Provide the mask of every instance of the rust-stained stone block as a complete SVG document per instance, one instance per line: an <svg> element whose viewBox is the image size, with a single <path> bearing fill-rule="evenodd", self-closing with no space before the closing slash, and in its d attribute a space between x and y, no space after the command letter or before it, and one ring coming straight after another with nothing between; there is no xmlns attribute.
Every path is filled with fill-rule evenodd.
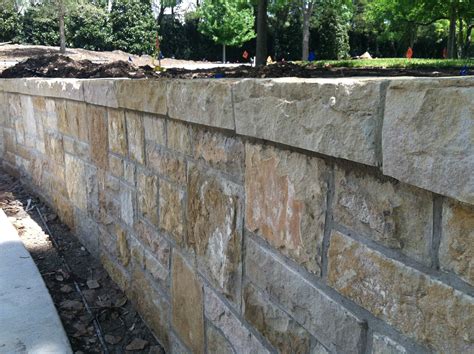
<svg viewBox="0 0 474 354"><path fill-rule="evenodd" d="M152 175L146 175L142 173L138 173L137 184L138 210L141 216L149 221L156 226L158 226L158 180L156 176Z"/></svg>
<svg viewBox="0 0 474 354"><path fill-rule="evenodd" d="M108 109L108 137L109 149L113 152L119 154L123 156L127 156L128 149L127 146L127 140L125 119L125 115L123 111L114 109Z"/></svg>
<svg viewBox="0 0 474 354"><path fill-rule="evenodd" d="M144 132L143 128L142 115L139 113L127 111L126 116L127 131L128 141L129 155L131 159L143 165L145 161L144 158L145 154L144 149Z"/></svg>
<svg viewBox="0 0 474 354"><path fill-rule="evenodd" d="M240 302L241 265L242 215L243 192L242 187L204 172L193 166L188 171L188 189L187 209L188 231L186 241L187 246L193 248L198 258L198 264L210 278L211 282L236 304Z"/></svg>
<svg viewBox="0 0 474 354"><path fill-rule="evenodd" d="M102 107L87 105L87 112L89 119L89 127L90 145L91 159L96 165L98 167L106 170L108 167L108 145L107 114L107 110Z"/></svg>
<svg viewBox="0 0 474 354"><path fill-rule="evenodd" d="M86 111L87 105L81 102L69 101L69 99L66 103L66 110L67 130L66 134L75 137L80 140L84 142L89 142L89 121L88 116Z"/></svg>
<svg viewBox="0 0 474 354"><path fill-rule="evenodd" d="M196 354L204 353L204 321L203 298L203 291L202 286L195 273L185 261L183 257L174 251L172 261L172 287L171 291L172 307L172 325L183 342Z"/></svg>
<svg viewBox="0 0 474 354"><path fill-rule="evenodd" d="M450 353L466 353L474 351L473 329L474 299L418 271L390 258L338 232L333 232L331 236L330 245L328 253L328 284L340 293L366 309L404 334L437 352Z"/></svg>
<svg viewBox="0 0 474 354"><path fill-rule="evenodd" d="M127 233L125 229L118 224L115 225L116 246L118 259L124 267L128 266L128 265L130 261L130 250L129 243L127 239Z"/></svg>
<svg viewBox="0 0 474 354"><path fill-rule="evenodd" d="M179 184L184 184L186 181L186 162L183 158L171 156L173 155L156 146L150 144L146 144L147 165L150 169L156 173L166 177L175 182Z"/></svg>
<svg viewBox="0 0 474 354"><path fill-rule="evenodd" d="M135 223L135 235L140 242L149 249L154 256L165 268L169 268L170 254L171 250L170 246L166 240L157 232L156 228L153 227L140 220Z"/></svg>
<svg viewBox="0 0 474 354"><path fill-rule="evenodd" d="M159 180L159 222L160 228L171 234L177 243L181 245L183 241L184 231L184 193L169 183L163 180Z"/></svg>
<svg viewBox="0 0 474 354"><path fill-rule="evenodd" d="M246 150L245 191L246 195L246 228L251 231L261 236L282 253L300 263L312 273L319 274L320 270L323 233L326 208L327 188L327 176L329 169L323 160L306 156L302 154L247 143Z"/></svg>
<svg viewBox="0 0 474 354"><path fill-rule="evenodd" d="M441 268L455 273L466 282L474 287L474 206L450 200L446 200L443 204L442 225L442 230L439 259Z"/></svg>

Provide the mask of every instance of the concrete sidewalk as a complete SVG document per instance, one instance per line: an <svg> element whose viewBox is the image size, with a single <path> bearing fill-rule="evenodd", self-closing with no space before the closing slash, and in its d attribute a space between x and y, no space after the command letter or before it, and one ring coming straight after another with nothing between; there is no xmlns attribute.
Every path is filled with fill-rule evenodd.
<svg viewBox="0 0 474 354"><path fill-rule="evenodd" d="M57 353L72 353L69 342L49 293L37 268L30 255L23 245L15 229L9 221L4 212L0 208L0 353L26 353L30 354Z"/></svg>

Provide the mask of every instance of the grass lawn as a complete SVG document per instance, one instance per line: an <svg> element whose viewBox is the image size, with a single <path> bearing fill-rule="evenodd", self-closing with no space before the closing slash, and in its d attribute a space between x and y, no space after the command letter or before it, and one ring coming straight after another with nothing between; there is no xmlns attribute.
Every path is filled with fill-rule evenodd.
<svg viewBox="0 0 474 354"><path fill-rule="evenodd" d="M424 68L460 68L466 65L471 69L474 69L474 59L417 59L395 58L384 58L382 59L366 59L344 60L324 60L311 62L299 62L303 65L310 65L314 67L325 67L329 66L334 67L359 68L405 68L409 69Z"/></svg>

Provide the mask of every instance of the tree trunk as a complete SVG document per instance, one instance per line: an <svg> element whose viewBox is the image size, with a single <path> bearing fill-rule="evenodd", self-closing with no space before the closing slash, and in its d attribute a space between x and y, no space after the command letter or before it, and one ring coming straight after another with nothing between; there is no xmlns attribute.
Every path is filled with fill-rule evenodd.
<svg viewBox="0 0 474 354"><path fill-rule="evenodd" d="M313 7L313 1L311 0L305 0L303 3L303 25L302 30L303 34L302 43L302 60L304 61L308 60L309 52L310 27L310 21L312 13Z"/></svg>
<svg viewBox="0 0 474 354"><path fill-rule="evenodd" d="M462 58L463 54L463 42L464 44L463 34L464 30L463 25L464 25L462 17L460 16L458 20L459 20L459 27L457 43L456 52L458 58Z"/></svg>
<svg viewBox="0 0 474 354"><path fill-rule="evenodd" d="M226 62L226 46L224 43L222 46L222 63L225 64Z"/></svg>
<svg viewBox="0 0 474 354"><path fill-rule="evenodd" d="M159 13L157 18L157 22L159 27L161 26L164 14L165 7L164 6L160 4L160 8Z"/></svg>
<svg viewBox="0 0 474 354"><path fill-rule="evenodd" d="M450 23L449 24L449 31L447 48L448 54L447 52L449 60L450 59L454 59L455 57L456 39L456 22L457 18L456 14L457 12L455 3L453 2L450 10L449 19Z"/></svg>
<svg viewBox="0 0 474 354"><path fill-rule="evenodd" d="M59 22L60 42L60 53L64 54L66 50L65 28L64 21L65 13L64 4L64 0L59 0Z"/></svg>
<svg viewBox="0 0 474 354"><path fill-rule="evenodd" d="M113 0L108 0L108 2L107 9L109 13L111 12L113 4Z"/></svg>
<svg viewBox="0 0 474 354"><path fill-rule="evenodd" d="M467 29L465 42L463 50L463 58L468 58L471 41L472 30L474 29L474 24L470 24Z"/></svg>
<svg viewBox="0 0 474 354"><path fill-rule="evenodd" d="M256 66L261 66L266 64L267 48L267 14L268 0L259 0L258 4L257 23L257 30L256 53Z"/></svg>

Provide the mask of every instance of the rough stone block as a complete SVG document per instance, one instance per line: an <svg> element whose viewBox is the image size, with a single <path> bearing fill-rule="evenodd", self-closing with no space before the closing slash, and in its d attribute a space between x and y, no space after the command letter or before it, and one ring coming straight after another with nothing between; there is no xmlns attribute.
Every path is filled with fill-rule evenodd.
<svg viewBox="0 0 474 354"><path fill-rule="evenodd" d="M85 102L90 104L114 108L118 108L118 105L115 88L115 82L119 81L116 79L88 79L83 81L84 98Z"/></svg>
<svg viewBox="0 0 474 354"><path fill-rule="evenodd" d="M234 88L234 107L237 133L281 143L336 157L347 159L369 165L380 165L380 131L382 122L381 97L382 80L340 79L305 79L286 78L282 79L262 80L249 79L240 81Z"/></svg>
<svg viewBox="0 0 474 354"><path fill-rule="evenodd" d="M210 277L210 281L223 292L225 296L235 302L239 303L241 278L241 248L243 216L242 212L243 194L242 187L200 170L193 165L188 172L188 187L187 210L188 230L186 242L188 247L193 248L198 258L198 265L203 268L206 275Z"/></svg>
<svg viewBox="0 0 474 354"><path fill-rule="evenodd" d="M133 226L134 220L134 201L133 203L134 195L133 190L124 184L122 183L120 187L120 202L121 218L128 226Z"/></svg>
<svg viewBox="0 0 474 354"><path fill-rule="evenodd" d="M58 129L58 116L56 110L56 100L47 98L45 100L45 110L46 108L45 116L43 122L44 127L52 131L57 131Z"/></svg>
<svg viewBox="0 0 474 354"><path fill-rule="evenodd" d="M294 319L314 336L321 340L322 344L332 352L356 352L360 353L363 347L366 331L364 323L327 295L315 287L297 273L281 262L269 252L247 237L246 242L245 274L249 280L275 299Z"/></svg>
<svg viewBox="0 0 474 354"><path fill-rule="evenodd" d="M144 164L144 135L142 118L141 114L134 112L126 111L126 119L128 140L129 154L130 158L141 164Z"/></svg>
<svg viewBox="0 0 474 354"><path fill-rule="evenodd" d="M184 233L184 193L169 183L163 180L159 180L159 222L160 228L164 230L171 235L178 244L182 244Z"/></svg>
<svg viewBox="0 0 474 354"><path fill-rule="evenodd" d="M45 151L48 158L52 160L55 164L59 165L64 166L64 156L63 139L61 135L56 133L46 133L45 142Z"/></svg>
<svg viewBox="0 0 474 354"><path fill-rule="evenodd" d="M85 165L83 161L75 157L65 153L65 165L66 185L69 197L73 204L77 207L83 211L87 211L87 201L86 178L86 171Z"/></svg>
<svg viewBox="0 0 474 354"><path fill-rule="evenodd" d="M299 325L283 311L263 297L255 287L249 283L246 284L243 297L244 304L243 308L244 318L255 328L281 353L309 353L311 346L311 336L306 330Z"/></svg>
<svg viewBox="0 0 474 354"><path fill-rule="evenodd" d="M208 323L206 327L207 349L207 354L235 354L234 350L229 342L225 337L220 330L211 324Z"/></svg>
<svg viewBox="0 0 474 354"><path fill-rule="evenodd" d="M116 248L117 257L118 259L124 267L128 266L128 265L130 261L130 250L129 243L127 239L127 233L125 229L118 224L115 225Z"/></svg>
<svg viewBox="0 0 474 354"><path fill-rule="evenodd" d="M432 279L427 275L386 257L382 254L365 246L338 232L332 232L328 256L328 284L346 297L352 300L406 335L437 352L467 353L474 350L474 345L472 329L474 308L474 299L436 280Z"/></svg>
<svg viewBox="0 0 474 354"><path fill-rule="evenodd" d="M171 292L172 306L172 324L175 329L182 340L194 353L204 353L204 328L203 291L202 286L193 270L187 265L183 257L176 252L173 252L172 267L172 288Z"/></svg>
<svg viewBox="0 0 474 354"><path fill-rule="evenodd" d="M111 154L109 154L108 163L108 171L112 174L117 177L122 177L124 173L123 162L121 158Z"/></svg>
<svg viewBox="0 0 474 354"><path fill-rule="evenodd" d="M89 142L89 121L87 113L87 104L80 102L71 101L67 100L66 103L66 120L68 125L66 134L74 137L84 142Z"/></svg>
<svg viewBox="0 0 474 354"><path fill-rule="evenodd" d="M144 267L146 271L150 273L154 280L158 282L164 289L168 288L168 280L170 273L169 274L168 264L162 264L160 260L156 258L154 254L146 250L144 252Z"/></svg>
<svg viewBox="0 0 474 354"><path fill-rule="evenodd" d="M383 335L374 332L373 338L372 351L373 354L406 354L407 352L405 348L393 340Z"/></svg>
<svg viewBox="0 0 474 354"><path fill-rule="evenodd" d="M117 102L119 107L128 109L157 114L165 115L167 112L166 91L167 87L167 80L150 80L146 79L140 80L118 80L115 84Z"/></svg>
<svg viewBox="0 0 474 354"><path fill-rule="evenodd" d="M166 134L165 119L153 115L145 114L143 117L143 122L145 134L145 139L153 143L158 144L164 146L166 145Z"/></svg>
<svg viewBox="0 0 474 354"><path fill-rule="evenodd" d="M21 79L9 80L8 91L33 96L42 96L60 98L65 98L78 101L84 101L83 82L85 81L81 79L59 78L23 78Z"/></svg>
<svg viewBox="0 0 474 354"><path fill-rule="evenodd" d="M205 287L205 316L215 327L219 328L222 333L231 344L236 353L249 354L257 353L261 354L270 352L242 323L239 318L235 316L233 312L216 296L210 288Z"/></svg>
<svg viewBox="0 0 474 354"><path fill-rule="evenodd" d="M156 146L146 143L146 151L147 165L151 170L160 175L166 177L175 182L183 185L186 181L186 163L183 158L174 156L170 153Z"/></svg>
<svg viewBox="0 0 474 354"><path fill-rule="evenodd" d="M336 168L335 177L335 192L333 212L335 221L344 225L357 232L362 233L377 242L387 247L395 249L425 265L431 265L430 250L433 220L433 201L431 193L402 183L396 183L385 179L377 178L370 174L361 170Z"/></svg>
<svg viewBox="0 0 474 354"><path fill-rule="evenodd" d="M125 119L125 115L122 110L108 109L108 142L110 151L119 154L123 156L127 156L127 140Z"/></svg>
<svg viewBox="0 0 474 354"><path fill-rule="evenodd" d="M235 126L232 109L232 96L231 89L233 82L214 80L172 80L168 81L168 91L167 96L168 114L171 118L215 127L234 130Z"/></svg>
<svg viewBox="0 0 474 354"><path fill-rule="evenodd" d="M192 131L193 135L192 139L194 146L194 158L202 160L206 162L211 166L222 171L241 179L243 178L245 147L241 140L235 136L225 135L219 132L215 132L193 127Z"/></svg>
<svg viewBox="0 0 474 354"><path fill-rule="evenodd" d="M90 145L91 159L96 165L96 166L105 170L108 168L108 149L107 110L102 107L88 105L87 108L87 112L89 119L89 129Z"/></svg>
<svg viewBox="0 0 474 354"><path fill-rule="evenodd" d="M169 148L184 154L191 154L191 142L190 129L189 125L180 122L172 121L168 121L167 126L167 132L168 146Z"/></svg>
<svg viewBox="0 0 474 354"><path fill-rule="evenodd" d="M383 129L383 173L401 181L445 195L474 205L474 146L473 142L474 119L474 80L465 78L441 79L417 79L393 80L387 91Z"/></svg>
<svg viewBox="0 0 474 354"><path fill-rule="evenodd" d="M117 285L124 291L128 291L130 284L130 275L127 270L120 266L105 252L101 252L100 259L101 263L104 267L108 274Z"/></svg>
<svg viewBox="0 0 474 354"><path fill-rule="evenodd" d="M154 225L158 226L158 180L156 176L152 175L146 175L139 172L137 180L138 211L140 214L140 216L150 221Z"/></svg>
<svg viewBox="0 0 474 354"><path fill-rule="evenodd" d="M166 240L157 232L155 228L149 225L142 221L138 221L135 225L135 234L138 240L146 247L163 266L168 269L170 262L170 254L171 250L170 246Z"/></svg>
<svg viewBox="0 0 474 354"><path fill-rule="evenodd" d="M328 167L323 160L270 147L264 147L247 143L246 150L245 191L246 195L246 228L260 235L283 254L293 259L315 274L320 274L321 255L324 224L326 208Z"/></svg>
<svg viewBox="0 0 474 354"><path fill-rule="evenodd" d="M447 200L443 203L442 224L442 233L439 254L440 265L443 270L452 271L458 275L466 282L474 287L474 206L456 202L452 200Z"/></svg>

